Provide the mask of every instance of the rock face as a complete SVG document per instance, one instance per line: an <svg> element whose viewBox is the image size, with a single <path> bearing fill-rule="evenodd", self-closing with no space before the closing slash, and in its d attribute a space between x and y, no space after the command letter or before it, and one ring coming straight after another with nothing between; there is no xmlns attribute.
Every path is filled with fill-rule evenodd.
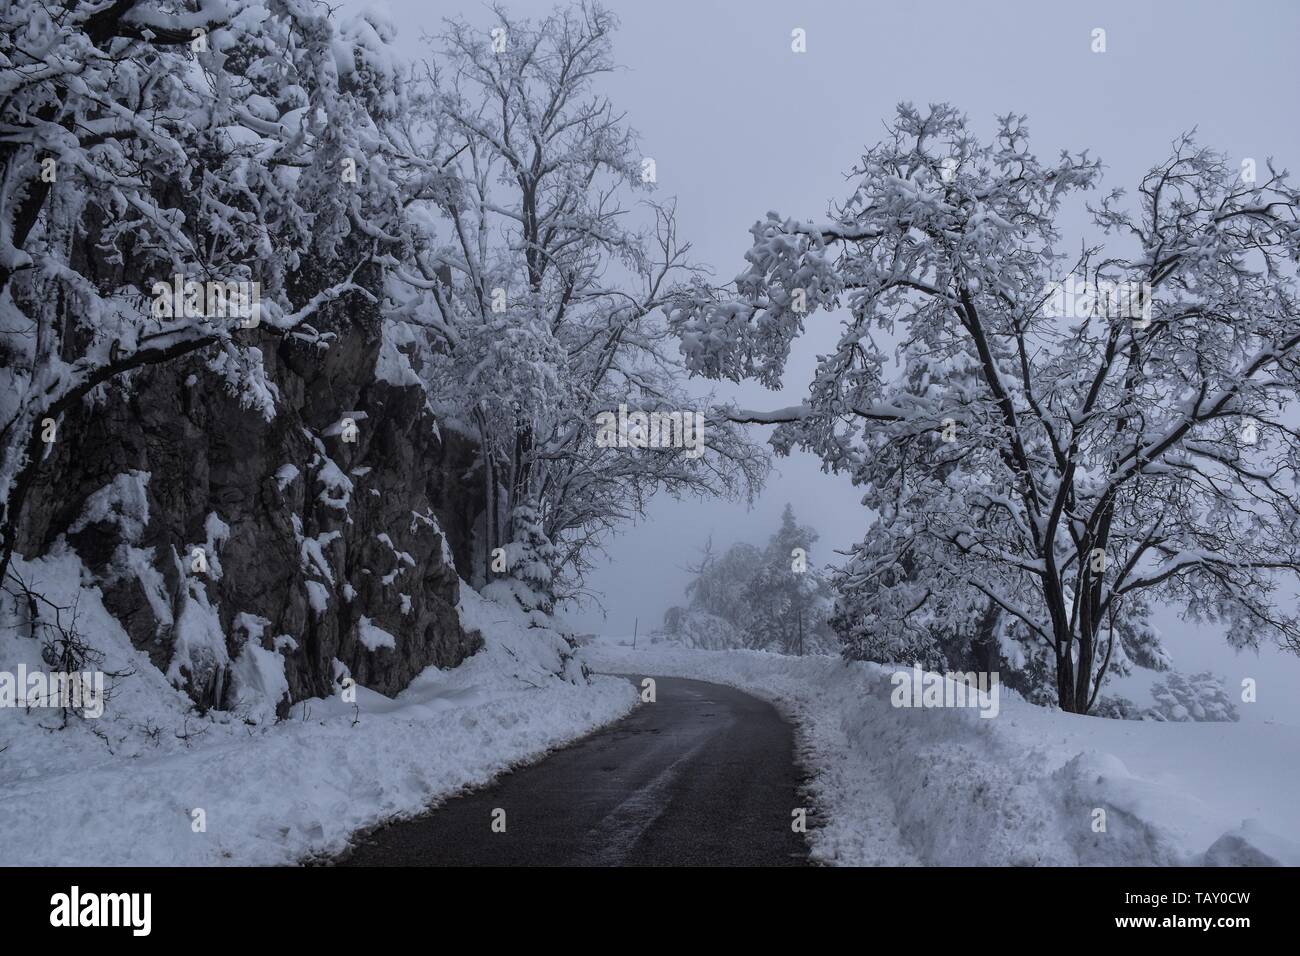
<svg viewBox="0 0 1300 956"><path fill-rule="evenodd" d="M23 518L19 552L39 554L65 535L97 579L109 608L139 647L203 708L273 709L282 716L292 701L331 693L347 671L361 684L392 695L428 665L454 666L477 649L481 638L462 629L455 609L460 584L455 563L467 569L474 548L469 531L483 510L481 473L474 444L449 428L441 430L403 355L373 326L340 321L329 348L259 330L239 332L241 340L257 346L264 373L233 375L239 356L216 347L160 367L144 368L62 423Z"/></svg>

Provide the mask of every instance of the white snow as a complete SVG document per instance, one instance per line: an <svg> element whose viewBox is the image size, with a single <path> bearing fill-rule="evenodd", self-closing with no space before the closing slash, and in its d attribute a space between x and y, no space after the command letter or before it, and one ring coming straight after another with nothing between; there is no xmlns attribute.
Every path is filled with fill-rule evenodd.
<svg viewBox="0 0 1300 956"><path fill-rule="evenodd" d="M318 572L330 585L334 585L334 579L330 564L324 553L324 548L328 547L334 540L342 537L342 531L332 530L320 534L313 538L302 538L300 550L302 564L305 570Z"/></svg>
<svg viewBox="0 0 1300 956"><path fill-rule="evenodd" d="M241 407L257 411L268 422L274 419L279 398L279 390L266 371L261 350L249 345L238 351L228 344L207 363L208 369L222 378L226 390L240 402Z"/></svg>
<svg viewBox="0 0 1300 956"><path fill-rule="evenodd" d="M298 645L294 635L277 635L267 647L267 622L251 614L237 614L233 630L247 640L231 665L236 711L199 714L109 616L74 551L58 544L46 558L19 562L18 571L60 605L77 607L78 627L104 656L103 669L128 674L112 681L105 716L59 728L54 711L0 711L0 833L8 860L31 865L275 864L339 852L356 830L410 814L619 717L636 704L634 684L606 675L585 684L559 635L530 626L524 613L462 587L461 620L485 635L486 647L455 670L428 669L393 700L361 687L354 705L335 694L295 705L286 721L274 718L287 690L282 656ZM809 768L810 841L815 859L832 864L1028 865L1300 863L1300 825L1293 798L1300 789L1300 735L1284 724L1136 722L1074 716L1030 705L1003 687L996 719L983 719L975 708L895 708L890 704L893 668L826 657L792 657L748 651L703 651L643 642L638 651L605 638L581 650L588 664L608 673L685 676L728 684L771 700L796 722L800 760ZM173 665L226 653L216 613L193 590L176 622L178 645ZM29 639L11 600L0 619L0 669L40 668L40 642ZM1092 830L1097 809L1107 811L1106 833ZM203 809L207 831L194 831L195 809Z"/></svg>
<svg viewBox="0 0 1300 956"><path fill-rule="evenodd" d="M230 528L215 511L210 513L205 520L205 532L209 547L224 546L230 535Z"/></svg>
<svg viewBox="0 0 1300 956"><path fill-rule="evenodd" d="M636 703L636 690L622 678L596 677L589 685L573 679L575 664L562 661L563 640L547 628L529 628L520 611L485 600L463 584L460 610L465 626L485 633L485 648L453 670L428 669L394 699L358 687L356 707L335 695L296 704L289 720L245 723L245 714L214 712L202 717L130 641L102 604L97 588L81 587L82 563L72 551L59 546L46 558L18 563L18 571L64 605L77 601L83 631L105 654L104 668L135 672L115 682L101 720L74 720L62 731L50 711L0 711L0 838L5 848L2 862L29 865L275 865L342 851L356 831L419 812L464 788L483 785L508 767L533 759L625 714ZM271 652L252 639L234 663L241 700L260 700L263 718L283 692L272 657L295 643L292 635L279 635ZM0 619L0 669L40 666L40 647L16 624L12 603L4 603ZM251 634L259 623L249 615L236 625ZM199 808L207 830L195 833ZM336 681L348 672L337 664Z"/></svg>
<svg viewBox="0 0 1300 956"><path fill-rule="evenodd" d="M186 580L186 593L182 600L182 607L173 631L174 644L167 677L176 686L182 686L187 676L194 677L209 674L229 663L224 633L216 609L210 605L205 586L197 581Z"/></svg>
<svg viewBox="0 0 1300 956"><path fill-rule="evenodd" d="M752 651L706 651L645 642L636 650L608 637L586 647L590 663L604 673L692 677L733 686L774 702L796 722L801 758L813 773L810 789L817 827L808 834L815 859L834 864L1019 865L1238 865L1267 859L1300 866L1300 817L1294 806L1300 789L1300 736L1294 727L1278 724L1147 722L1084 717L1034 706L1002 686L997 718L984 720L974 708L896 708L890 704L894 668L827 657L791 657ZM1093 832L1096 809L1106 810L1106 832Z"/></svg>
<svg viewBox="0 0 1300 956"><path fill-rule="evenodd" d="M309 604L317 616L324 614L328 608L329 600L329 591L321 582L309 581L304 582L307 591Z"/></svg>
<svg viewBox="0 0 1300 956"><path fill-rule="evenodd" d="M382 340L374 373L377 380L399 387L412 386L421 386L421 380L412 367L406 354L401 351L399 346L410 343L413 336L409 330L397 323L384 321L382 331Z"/></svg>
<svg viewBox="0 0 1300 956"><path fill-rule="evenodd" d="M358 635L361 642L372 653L382 648L395 649L397 644L395 636L374 624L369 617L363 616L359 619L358 630Z"/></svg>
<svg viewBox="0 0 1300 956"><path fill-rule="evenodd" d="M118 525L123 540L129 543L137 542L149 522L149 510L147 490L151 476L148 472L133 470L117 475L112 482L89 496L78 519L69 527L69 533L75 534L90 525L103 522Z"/></svg>
<svg viewBox="0 0 1300 956"><path fill-rule="evenodd" d="M324 457L324 462L316 475L323 488L318 497L325 504L329 507L345 511L347 510L354 487L352 481L342 471L333 460Z"/></svg>
<svg viewBox="0 0 1300 956"><path fill-rule="evenodd" d="M110 581L114 581L130 576L137 580L150 606L151 611L161 627L168 628L174 623L172 610L164 578L155 565L155 548L141 549L125 543L118 545L109 569Z"/></svg>
<svg viewBox="0 0 1300 956"><path fill-rule="evenodd" d="M276 649L269 650L262 646L262 634L270 622L258 616L242 612L236 617L235 628L248 634L248 640L236 658L232 668L233 693L235 702L233 710L242 717L260 722L273 719L276 707L290 692L284 668L284 658L279 651L286 637L276 641ZM288 644L293 644L292 638L287 638Z"/></svg>
<svg viewBox="0 0 1300 956"><path fill-rule="evenodd" d="M296 480L300 473L298 468L293 463L286 463L277 470L275 477L279 490L283 492L289 484Z"/></svg>
<svg viewBox="0 0 1300 956"><path fill-rule="evenodd" d="M204 526L205 540L202 549L206 557L208 567L206 574L212 581L218 581L222 578L224 573L220 559L220 552L230 537L231 529L214 510L206 517ZM187 548L187 553L192 553L193 545Z"/></svg>

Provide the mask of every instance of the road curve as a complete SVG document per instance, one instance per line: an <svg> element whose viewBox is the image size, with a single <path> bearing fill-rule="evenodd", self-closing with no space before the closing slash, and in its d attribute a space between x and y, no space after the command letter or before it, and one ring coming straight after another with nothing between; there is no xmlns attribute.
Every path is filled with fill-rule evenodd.
<svg viewBox="0 0 1300 956"><path fill-rule="evenodd" d="M771 705L734 689L700 681L657 677L657 702L641 704L626 718L530 765L505 774L487 787L450 800L421 817L384 827L361 839L337 865L367 866L552 865L585 866L628 865L806 865L808 851L802 836L791 831L792 810L800 806L792 730ZM505 832L492 832L493 811L505 810Z"/></svg>

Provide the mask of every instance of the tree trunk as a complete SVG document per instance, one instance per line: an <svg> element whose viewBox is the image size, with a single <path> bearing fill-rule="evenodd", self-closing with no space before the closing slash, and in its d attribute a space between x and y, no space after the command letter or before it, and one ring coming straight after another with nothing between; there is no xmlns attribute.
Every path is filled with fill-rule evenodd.
<svg viewBox="0 0 1300 956"><path fill-rule="evenodd" d="M1070 653L1073 642L1073 635L1068 634L1064 635L1057 634L1058 649L1056 659L1056 679L1058 695L1058 704L1062 711L1072 713L1076 712L1075 699L1075 687L1073 661Z"/></svg>
<svg viewBox="0 0 1300 956"><path fill-rule="evenodd" d="M1091 685L1095 646L1095 635L1090 625L1079 637L1079 651L1075 678L1074 707L1072 712L1083 714L1087 714L1091 695Z"/></svg>

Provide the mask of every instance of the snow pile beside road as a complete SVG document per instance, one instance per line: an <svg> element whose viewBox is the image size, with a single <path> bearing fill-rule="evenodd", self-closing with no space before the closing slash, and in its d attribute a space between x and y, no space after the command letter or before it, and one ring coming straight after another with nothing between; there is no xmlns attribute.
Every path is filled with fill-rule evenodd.
<svg viewBox="0 0 1300 956"><path fill-rule="evenodd" d="M134 647L101 602L98 588L80 586L81 564L75 554L64 549L38 561L20 562L17 570L55 602L78 606L79 628L104 656L103 669L135 672L117 680L101 720L74 719L62 730L54 710L0 709L0 838L10 865L277 865L341 851L355 831L411 814L464 788L481 785L512 765L531 760L620 717L636 704L635 688L621 679L597 676L590 685L572 679L578 664L561 659L567 648L555 633L527 626L522 614L461 587L463 625L484 633L485 648L454 670L427 669L395 700L359 687L355 706L337 697L301 702L289 720L253 726L228 713L196 714L189 701ZM4 621L0 632L0 671L41 668L40 645Z"/></svg>
<svg viewBox="0 0 1300 956"><path fill-rule="evenodd" d="M774 702L797 720L803 759L814 775L810 788L817 826L809 835L815 859L846 866L920 862L927 865L1192 865L1300 864L1300 815L1294 812L1294 794L1300 790L1300 730L1276 724L1137 722L1075 716L1034 706L1000 687L997 716L986 718L975 708L905 708L891 706L894 668L824 657L793 657L750 651L709 652L661 645L635 650L607 638L589 645L590 662L604 673L690 677L734 686ZM1105 810L1105 832L1094 832L1099 810Z"/></svg>

